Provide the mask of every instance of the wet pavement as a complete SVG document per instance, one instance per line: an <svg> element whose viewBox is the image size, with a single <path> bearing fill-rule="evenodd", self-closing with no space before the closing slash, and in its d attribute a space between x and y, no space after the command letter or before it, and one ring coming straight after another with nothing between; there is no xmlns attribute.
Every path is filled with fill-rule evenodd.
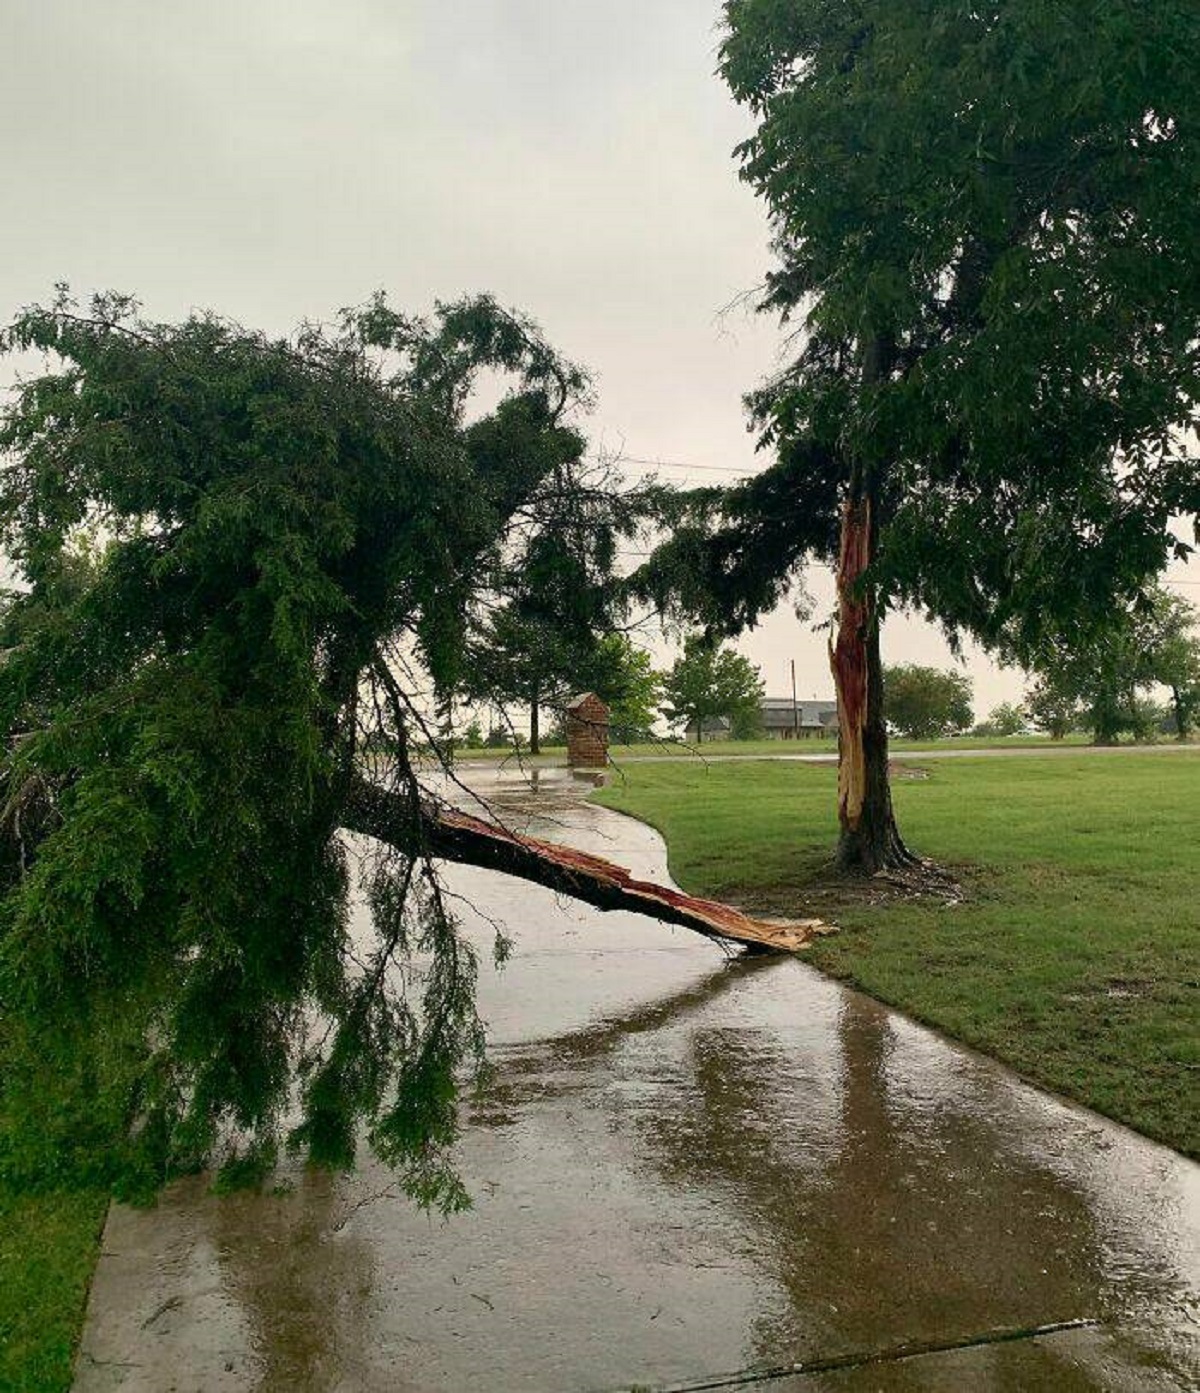
<svg viewBox="0 0 1200 1393"><path fill-rule="evenodd" d="M455 867L452 888L509 927L517 948L504 972L483 971L479 995L494 1046L496 1082L468 1119L460 1162L476 1207L447 1222L420 1216L372 1162L345 1179L296 1172L290 1193L214 1198L199 1179L174 1187L155 1210L112 1209L91 1296L75 1386L82 1390L556 1390L760 1388L767 1390L1156 1390L1200 1387L1200 1167L1086 1111L1063 1103L792 959L726 958L710 942L634 915L599 913L488 872ZM641 874L665 879L663 843L650 829L581 802L565 777L542 775L536 798L491 771L479 777L513 823L611 857ZM491 928L464 906L463 916L486 949Z"/></svg>

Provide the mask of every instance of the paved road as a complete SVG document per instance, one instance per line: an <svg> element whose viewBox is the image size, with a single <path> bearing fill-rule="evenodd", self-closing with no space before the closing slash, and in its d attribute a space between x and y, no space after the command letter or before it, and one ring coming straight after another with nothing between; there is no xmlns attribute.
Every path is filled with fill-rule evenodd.
<svg viewBox="0 0 1200 1393"><path fill-rule="evenodd" d="M792 959L725 959L710 943L633 915L602 915L486 872L458 869L453 887L510 925L518 952L502 976L486 971L480 986L498 1068L494 1088L471 1112L460 1156L476 1209L446 1224L419 1217L373 1163L345 1180L295 1173L292 1193L215 1199L199 1180L176 1186L155 1210L112 1209L78 1363L79 1390L418 1390L423 1393L754 1387L781 1390L1169 1390L1200 1376L1200 1168L1084 1110L1064 1104ZM540 779L536 799L490 773L486 785L535 830L615 857L643 874L665 877L663 845L651 830L576 800L565 777ZM472 918L469 930L486 943L487 926Z"/></svg>
<svg viewBox="0 0 1200 1393"><path fill-rule="evenodd" d="M1074 746L961 748L953 747L919 750L896 748L891 752L895 760L914 760L972 758L1064 757L1083 755L1103 757L1142 754L1187 754L1200 755L1200 746L1173 743L1141 746ZM746 755L724 754L702 757L710 762L723 762L762 759L786 762L837 764L837 753L796 754L792 753ZM639 756L629 762L676 762L700 757L693 755Z"/></svg>
<svg viewBox="0 0 1200 1393"><path fill-rule="evenodd" d="M1200 745L1171 742L1151 745L1096 746L1088 745L1059 745L974 748L948 746L929 749L894 748L891 753L895 760L928 760L966 758L1066 757L1080 755L1103 757L1148 754L1200 756ZM701 746L697 751L622 756L618 747L613 757L616 764L707 762L770 761L819 764L836 764L837 752L805 753L778 752L737 754L731 753L708 754ZM497 761L461 760L460 768L474 778L483 778L500 767ZM527 758L522 762L525 768L538 771L562 767L563 757L560 751L556 755ZM513 777L519 772L516 761L511 759L503 765L503 773Z"/></svg>

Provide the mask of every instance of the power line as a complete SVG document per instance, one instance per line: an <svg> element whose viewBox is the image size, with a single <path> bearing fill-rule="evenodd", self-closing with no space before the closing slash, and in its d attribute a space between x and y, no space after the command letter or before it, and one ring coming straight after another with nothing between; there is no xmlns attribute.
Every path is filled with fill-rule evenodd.
<svg viewBox="0 0 1200 1393"><path fill-rule="evenodd" d="M717 473L740 477L751 477L756 471L749 469L740 469L735 467L667 460L652 459L641 457L623 456L616 463L621 464L638 464L658 468L674 468Z"/></svg>

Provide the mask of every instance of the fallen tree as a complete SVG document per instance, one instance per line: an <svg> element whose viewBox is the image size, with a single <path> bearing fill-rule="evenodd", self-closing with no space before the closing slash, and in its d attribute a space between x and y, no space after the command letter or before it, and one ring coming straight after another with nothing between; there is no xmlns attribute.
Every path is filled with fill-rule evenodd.
<svg viewBox="0 0 1200 1393"><path fill-rule="evenodd" d="M464 1081L483 1060L484 1033L475 1009L476 949L460 932L441 875L445 860L493 867L605 908L635 909L723 941L781 950L799 945L811 926L779 928L635 879L606 862L519 837L438 803L411 749L446 753L433 719L462 687L472 646L547 528L562 536L563 480L586 470L577 418L587 399L587 377L552 351L533 325L483 297L440 307L431 321L401 315L377 299L338 324L277 341L205 315L174 326L144 322L129 301L106 296L81 313L68 299L20 315L2 346L42 357L46 370L20 384L0 424L0 537L20 580L0 612L0 719L7 742L0 777L0 1172L25 1184L79 1174L152 1191L181 1169L221 1163L230 1175L262 1174L285 1143L318 1165L348 1166L363 1135L418 1200L451 1209L466 1200L449 1160ZM637 526L639 498L592 496L588 516L615 537ZM480 411L472 390L481 371L509 383L494 409ZM369 910L369 930L350 929L349 904L357 894ZM365 849L341 835L346 827L371 834Z"/></svg>
<svg viewBox="0 0 1200 1393"><path fill-rule="evenodd" d="M815 936L831 930L822 919L767 921L749 917L731 906L633 877L628 871L607 859L572 848L526 836L426 798L420 804L423 823L419 836L431 856L448 861L474 865L524 879L606 911L630 911L687 928L722 945L737 945L758 952L791 953L806 947ZM400 796L362 780L355 788L347 806L346 828L394 846L411 843L411 806Z"/></svg>

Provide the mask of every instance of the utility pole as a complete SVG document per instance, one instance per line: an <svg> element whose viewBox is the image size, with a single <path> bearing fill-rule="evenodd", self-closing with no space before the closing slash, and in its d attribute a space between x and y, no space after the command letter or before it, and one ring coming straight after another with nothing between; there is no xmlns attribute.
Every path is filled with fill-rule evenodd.
<svg viewBox="0 0 1200 1393"><path fill-rule="evenodd" d="M795 659L790 660L792 690L794 738L798 740L800 727L797 698Z"/></svg>

